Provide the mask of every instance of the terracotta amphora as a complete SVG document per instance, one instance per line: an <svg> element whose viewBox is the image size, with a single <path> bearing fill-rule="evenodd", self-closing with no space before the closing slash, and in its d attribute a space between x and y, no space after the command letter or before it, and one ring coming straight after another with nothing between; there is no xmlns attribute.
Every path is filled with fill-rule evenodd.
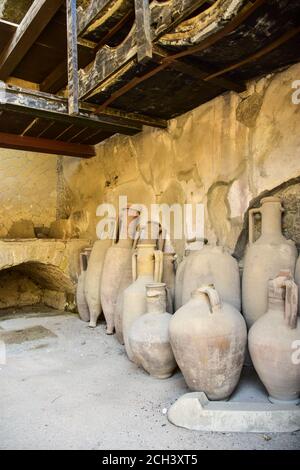
<svg viewBox="0 0 300 470"><path fill-rule="evenodd" d="M166 284L162 283L152 284L146 285L147 297L147 313L137 318L133 323L129 332L129 340L134 362L143 368L152 376L156 378L163 379L170 377L177 367L173 352L170 344L169 333L169 323L172 315L166 312L167 300L167 293Z"/></svg>
<svg viewBox="0 0 300 470"><path fill-rule="evenodd" d="M254 366L261 380L265 386L269 394L269 400L274 403L280 402L299 403L300 387L300 322L297 314L298 304L298 287L292 277L291 272L287 271L283 271L274 279L269 281L268 290L268 300L269 304L268 311L254 323L249 332L249 349Z"/></svg>
<svg viewBox="0 0 300 470"><path fill-rule="evenodd" d="M300 299L300 255L296 264L295 279L296 282L298 286L299 290L298 298ZM298 303L298 312L300 316L300 300Z"/></svg>
<svg viewBox="0 0 300 470"><path fill-rule="evenodd" d="M133 356L129 341L129 331L134 320L140 316L146 313L147 309L146 296L146 286L154 282L161 282L163 271L163 254L160 250L156 250L156 244L139 244L132 258L133 274L133 278L134 282L124 291L123 308L123 334L126 351L129 359L133 361Z"/></svg>
<svg viewBox="0 0 300 470"><path fill-rule="evenodd" d="M123 326L123 316L124 294L125 290L133 283L132 262L131 264L126 265L119 288L117 300L114 313L114 320L116 336L120 344L124 345ZM151 244L156 245L156 248L158 248L161 242L161 238L162 233L160 224L153 222L149 221L141 227L139 226L136 233L134 245L140 244L141 245L145 244L147 245Z"/></svg>
<svg viewBox="0 0 300 470"><path fill-rule="evenodd" d="M80 265L81 271L78 279L76 291L76 300L77 308L79 315L80 319L85 322L90 322L90 314L88 305L85 294L85 287L86 273L88 265L88 261L91 250L87 249L80 253Z"/></svg>
<svg viewBox="0 0 300 470"><path fill-rule="evenodd" d="M182 307L182 288L185 269L188 255L189 257L190 251L186 250L183 258L181 262L177 262L176 274L175 285L175 291L174 310L176 311L180 308Z"/></svg>
<svg viewBox="0 0 300 470"><path fill-rule="evenodd" d="M120 217L118 233L113 244L107 251L104 262L101 284L101 302L107 326L106 333L110 335L114 334L115 327L114 320L114 314L121 282L124 274L130 268L132 260L132 251L134 244L136 229L140 212L127 206L122 212Z"/></svg>
<svg viewBox="0 0 300 470"><path fill-rule="evenodd" d="M184 253L183 259L179 263L177 262L175 285L175 299L174 306L176 311L183 306L182 298L183 284L184 277L187 260L188 257L193 255L203 248L203 245L207 243L207 240L198 240L192 239L194 240L187 240L187 246Z"/></svg>
<svg viewBox="0 0 300 470"><path fill-rule="evenodd" d="M176 312L170 321L170 328L169 328L171 344L176 361L182 372L188 386L191 390L204 392L210 400L224 400L230 396L238 384L244 361L247 336L246 324L240 312L231 305L222 301L216 289L211 286L204 286L194 291L190 300Z"/></svg>
<svg viewBox="0 0 300 470"><path fill-rule="evenodd" d="M211 246L206 244L199 250L192 250L186 260L183 277L182 292L182 306L190 300L193 291L199 287L199 286L213 284L218 292L222 301L229 303L234 306L237 310L241 311L241 285L238 261L232 257L226 248L219 246Z"/></svg>
<svg viewBox="0 0 300 470"><path fill-rule="evenodd" d="M172 253L164 252L163 257L163 283L165 283L167 287L167 312L173 315L175 306L175 287L176 271L175 264L177 256L174 252Z"/></svg>
<svg viewBox="0 0 300 470"><path fill-rule="evenodd" d="M132 263L127 265L126 264L120 284L114 314L114 320L116 337L118 341L121 345L124 345L123 328L123 311L124 293L127 288L133 283L132 270Z"/></svg>
<svg viewBox="0 0 300 470"><path fill-rule="evenodd" d="M267 311L268 305L268 284L269 280L274 278L282 270L290 270L294 276L297 256L297 250L294 242L285 238L282 233L282 217L283 209L280 198L276 197L268 197L263 199L261 208L249 210L249 244L245 254L242 288L243 313L249 328ZM262 221L261 237L254 243L254 236L253 232L254 224L254 216L261 213Z"/></svg>
<svg viewBox="0 0 300 470"><path fill-rule="evenodd" d="M94 329L97 325L97 322L102 312L101 299L100 291L101 285L102 272L106 253L112 242L110 238L106 240L97 240L94 244L90 256L86 273L85 282L85 295L87 303L89 308L90 316L90 322L89 326Z"/></svg>

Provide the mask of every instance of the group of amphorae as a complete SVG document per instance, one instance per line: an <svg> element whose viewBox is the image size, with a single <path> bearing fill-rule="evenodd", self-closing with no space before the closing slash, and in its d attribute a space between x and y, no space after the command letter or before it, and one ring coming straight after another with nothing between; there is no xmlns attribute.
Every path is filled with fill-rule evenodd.
<svg viewBox="0 0 300 470"><path fill-rule="evenodd" d="M283 209L280 198L270 197L261 200L261 208L249 210L249 242L243 262L242 284L238 263L224 247L212 246L196 240L189 243L183 260L176 269L177 257L170 245L158 237L142 237L143 230L138 231L139 236L125 236L128 230L137 230L139 213L130 211L121 215L115 241L97 240L92 249L81 253L82 270L78 280L77 297L78 310L82 320L89 321L91 327L95 327L99 316L103 312L107 325L107 335L116 332L119 342L124 345L129 359L144 369L154 377L163 379L171 376L179 365L189 389L196 391L202 391L212 400L227 399L237 386L245 359L247 345L254 366L269 395L271 402L298 402L300 391L300 322L298 318L298 287L300 283L300 259L294 242L285 238L282 233L281 224ZM262 221L261 236L255 242L253 234L255 213L260 213Z"/></svg>

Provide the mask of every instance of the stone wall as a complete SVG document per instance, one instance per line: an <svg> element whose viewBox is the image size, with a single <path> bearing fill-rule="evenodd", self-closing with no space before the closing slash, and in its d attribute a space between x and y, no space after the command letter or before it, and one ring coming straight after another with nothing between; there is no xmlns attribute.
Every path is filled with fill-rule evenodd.
<svg viewBox="0 0 300 470"><path fill-rule="evenodd" d="M18 270L9 269L4 271L0 271L0 309L18 306L20 307L24 306L33 305L41 302L42 296L42 289L31 279L18 271Z"/></svg>
<svg viewBox="0 0 300 470"><path fill-rule="evenodd" d="M8 237L13 237L16 226L14 224L15 222L26 221L31 221L36 227L45 225L49 227L51 223L56 219L57 201L57 157L50 155L43 155L12 150L0 149L0 176L1 180L0 189L0 238Z"/></svg>
<svg viewBox="0 0 300 470"><path fill-rule="evenodd" d="M60 193L60 212L68 214L75 211L88 211L89 225L83 236L96 238L96 207L104 201L117 203L118 195L127 195L129 201L147 204L154 203L193 203L200 202L205 204L206 234L211 242L227 245L238 257L242 256L247 237L247 209L258 204L262 196L271 193L281 194L287 209L285 220L285 232L300 244L300 105L292 104L292 82L300 78L300 63L284 71L250 83L247 92L240 95L228 93L172 121L167 131L145 128L144 132L132 137L115 136L98 146L97 157L90 160L78 160L65 157L62 164L62 175L64 191ZM177 243L177 249L182 252L183 244Z"/></svg>

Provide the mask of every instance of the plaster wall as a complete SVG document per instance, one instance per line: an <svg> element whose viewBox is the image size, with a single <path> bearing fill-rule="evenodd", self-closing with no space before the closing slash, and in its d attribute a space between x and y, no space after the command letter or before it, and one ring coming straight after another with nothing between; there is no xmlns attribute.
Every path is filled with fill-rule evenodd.
<svg viewBox="0 0 300 470"><path fill-rule="evenodd" d="M85 210L88 215L89 224L83 236L96 238L96 225L99 220L96 216L96 207L103 202L117 203L119 195L127 195L130 202L145 203L201 203L205 204L206 235L211 242L226 245L233 251L241 244L241 233L247 225L245 216L250 204L258 203L261 197L269 193L281 194L288 209L284 222L286 233L300 243L300 106L291 102L294 91L292 85L295 80L300 79L300 63L288 69L250 83L247 92L240 95L228 93L170 122L168 130L145 128L144 132L132 137L115 136L98 146L96 157L90 160L62 158L61 175L64 191L59 194L59 205L67 213ZM184 245L178 241L175 246L181 252Z"/></svg>
<svg viewBox="0 0 300 470"><path fill-rule="evenodd" d="M45 155L4 149L0 149L0 238L3 238L14 235L11 230L14 223L27 220L33 222L34 226L49 226L56 219L57 197L57 156Z"/></svg>

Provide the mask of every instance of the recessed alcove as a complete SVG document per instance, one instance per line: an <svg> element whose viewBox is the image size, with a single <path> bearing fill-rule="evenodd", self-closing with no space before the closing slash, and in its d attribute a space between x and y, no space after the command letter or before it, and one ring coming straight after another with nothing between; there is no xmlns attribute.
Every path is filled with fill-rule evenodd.
<svg viewBox="0 0 300 470"><path fill-rule="evenodd" d="M38 304L42 304L60 310L74 310L74 296L76 283L79 270L79 251L89 243L84 240L71 240L67 241L51 240L37 240L8 240L0 242L0 311L10 307L20 307Z"/></svg>

